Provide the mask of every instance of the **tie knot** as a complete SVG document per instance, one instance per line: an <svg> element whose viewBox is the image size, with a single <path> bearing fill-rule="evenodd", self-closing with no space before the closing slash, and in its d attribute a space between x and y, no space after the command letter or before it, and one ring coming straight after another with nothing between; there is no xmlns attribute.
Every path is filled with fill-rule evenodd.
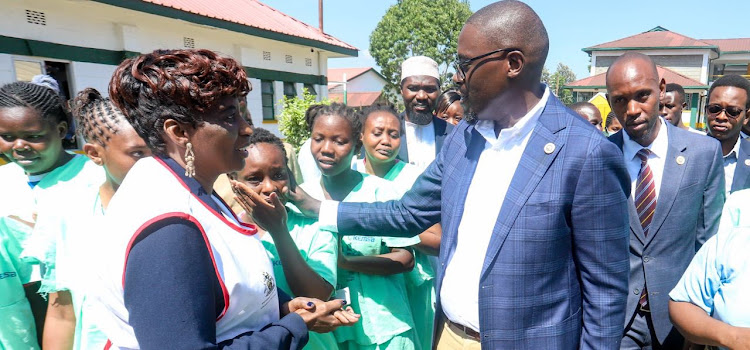
<svg viewBox="0 0 750 350"><path fill-rule="evenodd" d="M644 165L646 163L651 152L649 149L643 148L636 153L636 155L641 161Z"/></svg>

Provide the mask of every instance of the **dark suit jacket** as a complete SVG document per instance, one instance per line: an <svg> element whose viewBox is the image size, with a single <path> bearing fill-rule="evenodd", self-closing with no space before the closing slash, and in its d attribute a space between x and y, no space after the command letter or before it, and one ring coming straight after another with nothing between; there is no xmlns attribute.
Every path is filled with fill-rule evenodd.
<svg viewBox="0 0 750 350"><path fill-rule="evenodd" d="M750 188L750 139L741 139L739 150L737 157L738 158L731 186L730 193L740 190Z"/></svg>
<svg viewBox="0 0 750 350"><path fill-rule="evenodd" d="M505 197L486 199L503 201L488 247L477 247L477 253L486 255L481 270L479 294L479 317L482 347L488 349L619 349L627 296L628 252L628 230L626 194L630 194L630 183L621 152L592 126L551 95L531 135ZM338 211L338 230L343 234L350 232L373 235L412 236L441 221L443 230L436 290L438 297L446 267L456 247L458 228L464 212L484 203L465 203L466 195L486 140L470 124L463 120L447 138L441 152L401 200L382 203L340 203ZM556 146L549 152L544 151L547 144Z"/></svg>
<svg viewBox="0 0 750 350"><path fill-rule="evenodd" d="M454 129L453 125L448 123L441 119L433 116L433 125L435 132L435 154L437 155L441 150L446 137ZM409 162L408 148L407 146L408 140L404 137L402 140L398 156L398 159L407 163ZM405 132L406 128L405 121L405 113L401 113L400 117L401 121L401 130Z"/></svg>
<svg viewBox="0 0 750 350"><path fill-rule="evenodd" d="M626 317L630 318L635 311L643 286L647 288L653 326L658 339L661 344L673 330L668 311L669 292L674 288L695 254L705 241L717 232L725 196L723 164L720 144L717 140L675 127L668 123L660 132L668 131L668 149L663 173L674 180L662 181L649 235L645 237L638 217L633 198L629 198L628 209L630 220L630 270L628 302ZM608 137L620 148L624 147L622 131Z"/></svg>

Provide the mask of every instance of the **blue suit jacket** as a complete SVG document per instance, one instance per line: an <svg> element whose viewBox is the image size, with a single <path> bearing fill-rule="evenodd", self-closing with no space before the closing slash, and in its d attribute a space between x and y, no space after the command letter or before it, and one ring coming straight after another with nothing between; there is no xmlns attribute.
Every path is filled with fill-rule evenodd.
<svg viewBox="0 0 750 350"><path fill-rule="evenodd" d="M720 143L715 139L678 128L668 123L663 123L668 132L668 148L661 186L648 237L644 235L632 197L627 205L630 218L630 271L627 315L628 319L635 311L642 287L647 287L651 316L655 333L661 344L672 331L677 335L670 321L668 309L669 293L677 283L697 251L705 241L717 232L725 196L723 164ZM621 150L623 145L622 131L609 137ZM677 162L679 156L682 164Z"/></svg>
<svg viewBox="0 0 750 350"><path fill-rule="evenodd" d="M621 340L627 294L628 246L627 196L630 192L630 183L621 152L590 125L561 104L551 95L534 129L504 199L488 198L503 201L486 254L480 279L479 312L482 347L488 349L618 349ZM380 236L390 235L411 236L440 221L443 229L437 285L438 296L446 267L456 247L457 231L463 212L483 203L464 203L485 140L472 125L462 121L448 137L438 156L400 201L367 204L341 203L338 214L338 230L343 233L349 231ZM544 146L553 143L555 149L547 155ZM486 247L477 247L478 254Z"/></svg>
<svg viewBox="0 0 750 350"><path fill-rule="evenodd" d="M739 150L737 157L738 159L733 176L730 193L740 190L750 188L750 139L741 139Z"/></svg>

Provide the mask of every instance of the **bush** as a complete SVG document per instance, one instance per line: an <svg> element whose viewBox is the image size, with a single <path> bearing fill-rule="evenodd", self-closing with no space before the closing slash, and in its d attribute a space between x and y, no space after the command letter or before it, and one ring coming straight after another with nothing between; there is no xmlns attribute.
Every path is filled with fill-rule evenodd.
<svg viewBox="0 0 750 350"><path fill-rule="evenodd" d="M284 97L282 113L279 116L279 129L286 139L284 141L292 145L297 153L303 143L311 136L305 120L305 112L311 105L318 104L323 104L327 105L332 102L327 99L323 99L319 102L316 101L316 96L309 93L306 87L303 91L303 98L293 97Z"/></svg>

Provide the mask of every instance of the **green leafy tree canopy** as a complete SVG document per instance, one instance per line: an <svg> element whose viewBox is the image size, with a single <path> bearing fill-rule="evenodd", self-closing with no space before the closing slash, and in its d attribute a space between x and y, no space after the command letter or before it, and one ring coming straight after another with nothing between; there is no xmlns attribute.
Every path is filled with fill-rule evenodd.
<svg viewBox="0 0 750 350"><path fill-rule="evenodd" d="M452 64L456 58L458 36L463 25L472 13L467 0L402 0L390 7L370 36L370 53L382 70L381 72L388 81L384 91L391 93L399 90L401 69L400 64L409 57L422 55L430 57L438 63L443 87L450 85L452 76Z"/></svg>
<svg viewBox="0 0 750 350"><path fill-rule="evenodd" d="M569 105L574 103L571 89L562 89L565 85L576 80L576 76L572 69L563 63L559 63L555 72L551 74L545 67L542 73L542 81L548 85L550 89L564 104Z"/></svg>
<svg viewBox="0 0 750 350"><path fill-rule="evenodd" d="M294 146L295 151L298 152L301 145L311 136L305 120L305 113L310 106L316 104L323 104L328 105L332 102L327 99L316 101L316 96L309 93L306 87L303 91L303 98L293 97L284 97L283 104L283 109L279 117L279 129L286 139L284 141Z"/></svg>

